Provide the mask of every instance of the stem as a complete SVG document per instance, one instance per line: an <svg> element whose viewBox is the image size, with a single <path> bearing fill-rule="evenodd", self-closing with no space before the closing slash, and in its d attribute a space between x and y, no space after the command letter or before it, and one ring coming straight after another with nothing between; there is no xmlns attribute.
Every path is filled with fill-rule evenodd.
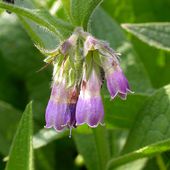
<svg viewBox="0 0 170 170"><path fill-rule="evenodd" d="M157 163L160 169L161 170L167 170L166 166L161 155L157 155L156 157Z"/></svg>
<svg viewBox="0 0 170 170"><path fill-rule="evenodd" d="M93 129L93 132L95 139L96 146L99 160L100 166L99 165L100 169L99 167L100 170L104 170L106 169L106 165L110 157L110 153L108 139L107 132L105 128L106 127L101 126L97 126L99 127Z"/></svg>

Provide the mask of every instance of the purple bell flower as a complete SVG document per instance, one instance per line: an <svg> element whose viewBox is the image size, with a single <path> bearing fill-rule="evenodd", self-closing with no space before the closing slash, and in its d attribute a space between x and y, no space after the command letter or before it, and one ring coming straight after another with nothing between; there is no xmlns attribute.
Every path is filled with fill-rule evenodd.
<svg viewBox="0 0 170 170"><path fill-rule="evenodd" d="M88 80L87 81L84 74L84 76L81 86L80 94L78 99L76 111L76 125L87 124L91 127L97 127L98 125L103 123L104 110L103 107L101 96L100 94L101 82L96 73L93 69L92 72Z"/></svg>
<svg viewBox="0 0 170 170"><path fill-rule="evenodd" d="M46 113L46 117L45 115L46 121L46 128L51 128L51 127L55 128L56 131L62 131L65 127L69 127L70 128L75 127L75 123L76 123L75 119L75 115L76 103L72 98L74 98L74 93L75 93L73 89L69 89L63 84L54 84L52 88L51 96L47 106Z"/></svg>
<svg viewBox="0 0 170 170"><path fill-rule="evenodd" d="M112 99L113 99L117 96L115 95L119 95L120 98L121 96L121 99L125 100L127 96L128 91L129 92L132 93L132 91L130 89L128 81L125 76L121 68L117 65L118 66L114 66L108 70L107 71L105 74L107 82L107 87L110 93Z"/></svg>

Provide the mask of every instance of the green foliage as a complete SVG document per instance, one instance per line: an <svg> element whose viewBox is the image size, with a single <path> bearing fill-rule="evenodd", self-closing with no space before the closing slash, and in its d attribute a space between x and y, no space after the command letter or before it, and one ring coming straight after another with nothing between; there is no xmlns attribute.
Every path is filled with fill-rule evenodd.
<svg viewBox="0 0 170 170"><path fill-rule="evenodd" d="M5 170L22 169L32 170L34 162L36 170L52 170L57 169L68 170L78 170L86 168L90 170L102 170L111 169L124 170L128 169L133 170L168 170L170 167L169 154L170 156L170 133L169 129L170 119L170 76L170 42L168 18L170 14L169 8L170 4L170 0L157 0L153 2L146 0L111 0L107 1L97 0L63 0L59 1L51 0L44 2L36 0L16 0L14 5L0 1L0 23L0 117L0 159L8 160ZM44 65L42 55L46 56L54 51L62 41L68 37L77 26L81 26L98 38L108 42L114 50L121 53L120 60L121 65L129 81L131 88L135 93L128 96L126 102L117 98L111 101L105 82L102 88L102 95L105 112L105 127L100 127L91 130L86 125L73 130L72 139L68 138L69 131L58 133L53 130L44 129L44 114L50 93L51 66L40 72L36 72ZM26 105L30 100L34 100L33 105L29 104L26 109L21 118L21 114ZM5 168L5 163L0 160L0 170ZM12 14L5 14L4 9L12 12ZM125 32L119 25L122 25L129 33ZM34 124L35 133L33 136L33 122ZM33 148L34 150L34 157L35 161L33 161ZM35 45L40 51L40 52L33 46ZM101 8L97 7L101 4Z"/></svg>
<svg viewBox="0 0 170 170"><path fill-rule="evenodd" d="M68 15L69 15L69 17L73 23L77 26L82 26L86 28L87 26L88 21L91 15L93 14L94 10L103 0L62 0L64 6Z"/></svg>
<svg viewBox="0 0 170 170"><path fill-rule="evenodd" d="M126 143L122 152L122 156L119 157L110 161L108 167L112 167L123 164L130 161L143 157L155 155L159 153L170 149L170 134L169 127L170 105L170 86L167 86L159 90L145 101L145 107L141 109L139 113L127 139Z"/></svg>
<svg viewBox="0 0 170 170"><path fill-rule="evenodd" d="M146 43L150 45L158 48L161 49L169 51L170 49L170 41L169 43L170 37L170 23L146 23L144 24L123 24L122 27Z"/></svg>
<svg viewBox="0 0 170 170"><path fill-rule="evenodd" d="M32 103L30 103L26 108L25 112L24 112L18 127L10 150L9 159L6 166L6 170L14 170L16 169L21 170L25 169L26 170L33 170L33 157L32 138L33 127L32 114Z"/></svg>

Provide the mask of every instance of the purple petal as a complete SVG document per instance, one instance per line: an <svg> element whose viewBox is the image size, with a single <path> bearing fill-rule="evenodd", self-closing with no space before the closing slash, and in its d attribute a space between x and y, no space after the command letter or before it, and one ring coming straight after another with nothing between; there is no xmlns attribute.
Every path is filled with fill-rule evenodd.
<svg viewBox="0 0 170 170"><path fill-rule="evenodd" d="M64 126L66 126L68 121L69 121L69 118L67 110L68 105L67 102L68 94L68 90L64 87L66 86L60 85L55 85L54 83L52 90L50 99L47 106L46 113L46 127L49 128L53 127L57 130L59 131L63 130Z"/></svg>
<svg viewBox="0 0 170 170"><path fill-rule="evenodd" d="M122 99L126 99L126 96L128 92L131 92L130 89L128 82L125 76L122 71L118 66L116 69L109 70L111 71L106 74L107 83L107 87L109 91L112 98L113 99L118 93L119 95Z"/></svg>
<svg viewBox="0 0 170 170"><path fill-rule="evenodd" d="M114 76L116 83L117 81L118 88L120 93L122 93L126 94L129 89L129 85L127 80L125 76L122 71L117 71L117 70L113 73L114 75L112 76Z"/></svg>
<svg viewBox="0 0 170 170"><path fill-rule="evenodd" d="M87 122L88 110L88 101L83 99L84 98L79 97L77 104L76 111L76 125L80 125L86 123Z"/></svg>
<svg viewBox="0 0 170 170"><path fill-rule="evenodd" d="M87 99L79 97L76 110L76 124L79 125L86 123L91 127L95 127L99 124L102 124L103 120L104 112L102 101L100 96L94 96L96 97L87 98Z"/></svg>
<svg viewBox="0 0 170 170"><path fill-rule="evenodd" d="M113 75L109 75L107 78L107 87L112 98L112 99L115 98L118 92L118 88L116 80L113 78Z"/></svg>
<svg viewBox="0 0 170 170"><path fill-rule="evenodd" d="M46 128L50 128L53 127L58 131L64 130L63 129L65 125L66 125L68 121L68 117L67 115L68 113L66 112L67 108L67 104L65 103L60 103L54 100L51 100L50 98L50 100L47 107L46 112Z"/></svg>
<svg viewBox="0 0 170 170"><path fill-rule="evenodd" d="M101 97L94 97L96 98L92 98L90 102L91 103L90 107L92 108L88 108L90 109L88 110L92 112L89 112L88 117L88 125L92 127L96 127L99 123L101 124L103 123L104 111L102 102Z"/></svg>

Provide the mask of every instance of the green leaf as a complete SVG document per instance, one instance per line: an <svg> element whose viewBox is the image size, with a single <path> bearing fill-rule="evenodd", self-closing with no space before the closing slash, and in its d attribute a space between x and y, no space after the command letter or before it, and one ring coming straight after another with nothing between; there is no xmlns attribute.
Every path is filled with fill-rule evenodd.
<svg viewBox="0 0 170 170"><path fill-rule="evenodd" d="M6 166L6 170L28 170L33 170L33 157L32 138L33 129L32 110L32 103L31 103L27 105L26 109L23 114L20 122L15 136L12 144L9 156L9 161L8 161Z"/></svg>
<svg viewBox="0 0 170 170"><path fill-rule="evenodd" d="M98 128L93 129L93 135L87 134L89 135L82 134L76 133L78 134L74 134L74 138L76 143L77 149L78 147L79 152L83 157L85 161L86 165L89 170L105 170L106 164L110 157L110 153L108 135L106 128L101 126L96 127ZM87 140L84 140L85 139Z"/></svg>
<svg viewBox="0 0 170 170"><path fill-rule="evenodd" d="M128 42L124 34L118 24L111 18L102 10L96 10L91 20L91 24L90 22L88 30L95 36L101 39L105 40L109 42L111 47L117 51L122 53L122 56L120 57L123 70L127 76L128 79L130 83L131 89L137 93L149 94L150 93L152 89L152 84L151 86L150 80L144 67L142 62L141 62L132 45L130 42Z"/></svg>
<svg viewBox="0 0 170 170"><path fill-rule="evenodd" d="M156 48L165 50L170 51L170 23L144 23L142 24L122 24L122 27L127 30L127 31L131 33L141 40L150 45L156 47Z"/></svg>
<svg viewBox="0 0 170 170"><path fill-rule="evenodd" d="M145 101L148 97L149 96L141 95L137 95L133 94L135 95L130 95L128 96L126 101L122 101L122 100L118 98L114 99L114 101L111 101L109 96L107 97L105 96L103 101L105 112L105 122L107 126L107 128L123 128L127 129L131 128L134 122L135 122L135 118L137 114L142 107ZM132 104L133 102L133 106Z"/></svg>
<svg viewBox="0 0 170 170"><path fill-rule="evenodd" d="M107 165L107 169L109 170L114 169L119 166L135 160L138 159L146 157L151 157L156 155L162 152L164 152L168 150L170 150L170 140L167 140L160 142L144 147L141 148L137 150L126 154L110 160Z"/></svg>
<svg viewBox="0 0 170 170"><path fill-rule="evenodd" d="M1 27L0 35L0 39L1 43L0 50L1 55L4 60L4 66L6 66L8 71L11 72L21 78L25 80L26 77L30 76L30 74L34 74L35 76L35 72L41 67L41 60L40 54L36 49L31 42L29 38L22 28L15 16L11 15L9 16L1 16L0 19L0 29ZM6 50L9 49L11 50Z"/></svg>
<svg viewBox="0 0 170 170"><path fill-rule="evenodd" d="M93 13L94 12L96 7L100 5L100 3L104 0L62 0L64 6L73 23L78 26L84 26L86 29L88 21L90 17Z"/></svg>
<svg viewBox="0 0 170 170"><path fill-rule="evenodd" d="M14 108L10 105L9 104L2 101L0 101L0 147L0 151L3 155L7 155L9 151L10 146L12 139L17 127L17 125L19 121L21 113L16 109ZM7 126L7 122L13 122L8 124Z"/></svg>
<svg viewBox="0 0 170 170"><path fill-rule="evenodd" d="M97 153L97 149L95 143L95 139L93 135L78 134L74 134L74 138L77 148L79 152L83 157L88 170L100 170L99 164L100 165Z"/></svg>
<svg viewBox="0 0 170 170"><path fill-rule="evenodd" d="M152 156L165 151L170 150L170 131L169 127L170 121L170 85L163 87L159 90L149 98L146 100L145 105L139 113L133 126L132 130L131 130L124 148L122 153L125 155L123 155L110 161L108 165L108 167L112 168L131 161L137 159L148 156Z"/></svg>
<svg viewBox="0 0 170 170"><path fill-rule="evenodd" d="M37 149L42 147L57 139L59 139L65 136L65 133L64 132L60 132L58 133L53 129L44 129L40 130L37 134L34 135L33 140L33 145L34 149Z"/></svg>
<svg viewBox="0 0 170 170"><path fill-rule="evenodd" d="M70 31L72 31L73 27L70 24L63 21L59 19L52 17L48 12L43 10L39 10L24 8L19 6L13 5L6 3L0 2L0 8L2 8L10 11L15 13L20 16L25 17L33 21L37 24L43 27L44 27L50 31L56 34L59 38L59 39L63 39L64 37L69 35Z"/></svg>

